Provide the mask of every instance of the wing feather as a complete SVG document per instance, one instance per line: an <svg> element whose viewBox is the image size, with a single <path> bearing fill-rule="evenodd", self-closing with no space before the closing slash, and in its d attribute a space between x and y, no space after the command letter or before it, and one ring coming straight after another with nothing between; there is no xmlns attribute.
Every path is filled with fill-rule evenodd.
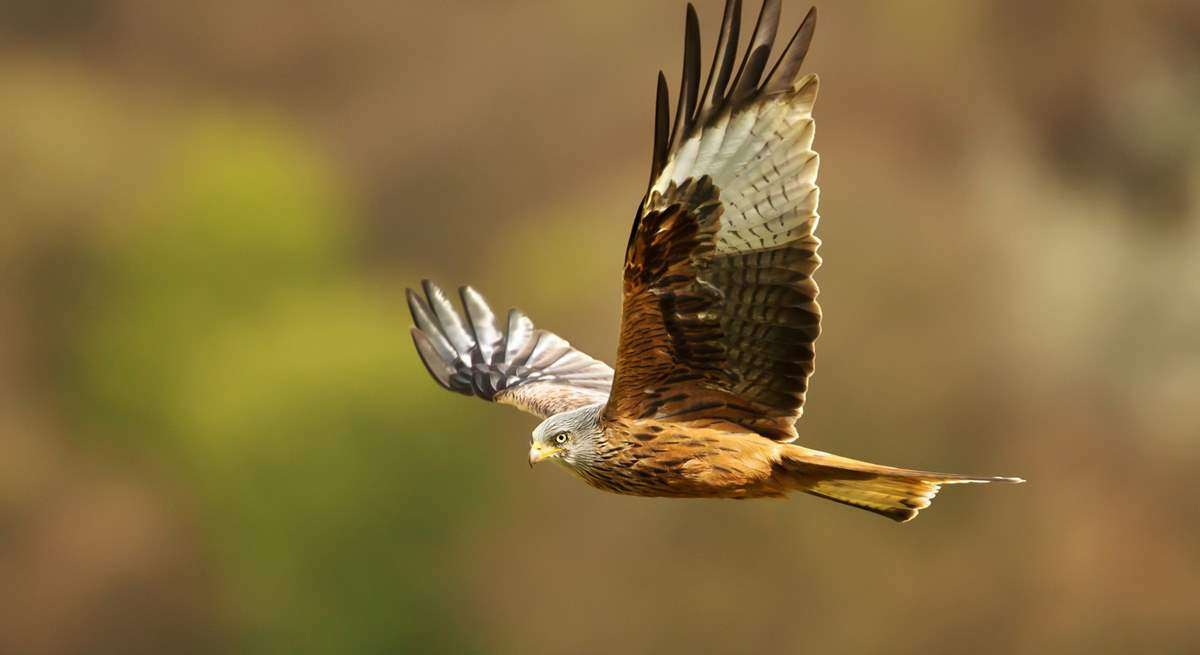
<svg viewBox="0 0 1200 655"><path fill-rule="evenodd" d="M758 92L758 85L768 60L778 29L781 11L781 0L764 0L753 34L731 93L731 101L736 102Z"/></svg>
<svg viewBox="0 0 1200 655"><path fill-rule="evenodd" d="M407 301L416 325L412 329L412 336L419 355L434 380L449 390L516 407L544 418L554 414L606 401L612 382L612 368L573 348L567 341L548 331L536 329L531 320L518 310L509 310L504 332L498 328L495 314L482 295L467 286L459 290L466 317L465 323L442 290L427 280L422 282L424 296L407 289Z"/></svg>
<svg viewBox="0 0 1200 655"><path fill-rule="evenodd" d="M765 0L737 73L730 82L736 51L740 1L728 0L709 76L695 115L689 112L688 87L697 77L688 67L698 46L689 27L685 37L684 92L679 100L667 152L656 147L654 169L658 172L639 209L626 253L623 315L616 376L604 416L608 419L635 417L685 422L702 418L726 420L780 441L795 439L794 421L800 416L813 366L815 341L821 329L814 273L819 266L817 156L812 147L814 124L811 115L819 84L815 75L799 76L815 27L815 11L810 10L773 66L766 73L780 18L780 0ZM661 83L657 109L667 111ZM669 118L658 114L655 124L664 125Z"/></svg>
<svg viewBox="0 0 1200 655"><path fill-rule="evenodd" d="M477 356L481 363L491 364L495 355L504 351L503 343L504 337L496 327L495 316L480 294L470 287L461 287L460 296L475 343L475 348L472 354Z"/></svg>
<svg viewBox="0 0 1200 655"><path fill-rule="evenodd" d="M698 18L693 6L689 3L687 7L685 26L685 46L682 70L681 89L668 148L672 148L680 142L683 133L695 112L699 93L700 67L700 43Z"/></svg>
<svg viewBox="0 0 1200 655"><path fill-rule="evenodd" d="M736 58L740 29L740 20L742 11L741 0L726 0L721 27L711 69L707 79L699 116L711 115L714 109L722 104Z"/></svg>
<svg viewBox="0 0 1200 655"><path fill-rule="evenodd" d="M464 328L462 320L443 291L438 287L427 280L423 280L422 285L428 300L428 304L437 320L439 331L444 335L455 350L460 355L469 353L474 345L472 338Z"/></svg>
<svg viewBox="0 0 1200 655"><path fill-rule="evenodd" d="M794 34L776 64L768 74L764 87L767 94L778 93L787 91L795 81L801 66L807 54L815 30L816 16L815 6L808 11L801 25Z"/></svg>

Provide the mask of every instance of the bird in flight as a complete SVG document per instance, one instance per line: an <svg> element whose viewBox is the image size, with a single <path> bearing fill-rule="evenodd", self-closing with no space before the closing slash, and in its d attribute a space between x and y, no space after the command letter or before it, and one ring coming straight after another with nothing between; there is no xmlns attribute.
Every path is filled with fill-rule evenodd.
<svg viewBox="0 0 1200 655"><path fill-rule="evenodd" d="M728 0L711 66L702 86L699 26L694 7L687 6L681 90L672 116L665 77L659 72L650 183L633 223L624 258L623 308L615 370L533 323L515 308L501 324L481 295L468 286L459 290L466 320L437 286L425 280L421 293L407 290L414 344L433 379L449 390L520 408L544 419L532 433L529 464L552 459L600 490L641 496L742 498L781 497L797 490L905 522L915 517L945 484L1022 481L1016 478L935 473L867 463L797 445L796 423L803 410L821 319L813 273L819 268L817 153L812 150L818 77L799 72L815 31L816 13L811 9L772 65L770 61L780 19L780 0L765 0L739 64L740 0Z"/></svg>

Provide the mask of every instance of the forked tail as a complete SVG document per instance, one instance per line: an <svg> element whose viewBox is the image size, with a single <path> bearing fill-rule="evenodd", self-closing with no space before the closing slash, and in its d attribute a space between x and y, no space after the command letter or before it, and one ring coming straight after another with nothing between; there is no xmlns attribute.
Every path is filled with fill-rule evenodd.
<svg viewBox="0 0 1200 655"><path fill-rule="evenodd" d="M794 488L824 498L877 513L899 522L906 522L916 517L919 511L929 506L943 484L986 483L992 482L1021 483L1023 479L1010 477L983 477L912 470L873 464L788 444L783 452L781 466Z"/></svg>

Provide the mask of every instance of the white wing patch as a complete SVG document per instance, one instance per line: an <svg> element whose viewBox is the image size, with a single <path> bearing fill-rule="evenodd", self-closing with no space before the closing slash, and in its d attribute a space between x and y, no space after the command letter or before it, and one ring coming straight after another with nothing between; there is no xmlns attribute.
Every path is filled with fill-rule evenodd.
<svg viewBox="0 0 1200 655"><path fill-rule="evenodd" d="M709 175L718 189L724 208L716 238L717 253L749 252L768 249L806 238L812 241L815 248L820 243L813 234L819 220L818 210L819 192L816 182L820 158L812 149L815 128L812 113L819 85L817 75L811 74L799 79L792 92L766 99L722 118L683 143L666 165L651 190L663 193L671 183L680 185L687 179Z"/></svg>

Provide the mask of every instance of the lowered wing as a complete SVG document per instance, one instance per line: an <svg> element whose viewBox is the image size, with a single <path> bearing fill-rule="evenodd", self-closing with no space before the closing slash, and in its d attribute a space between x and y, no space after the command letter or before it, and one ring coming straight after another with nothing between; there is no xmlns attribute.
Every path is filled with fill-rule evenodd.
<svg viewBox="0 0 1200 655"><path fill-rule="evenodd" d="M498 328L495 315L482 296L470 287L461 287L460 294L466 317L465 322L440 288L428 281L423 281L423 295L407 289L407 300L416 325L412 330L412 336L420 357L433 378L446 389L486 400L514 406L543 418L565 411L606 401L614 373L609 366L571 347L569 343L551 332L533 327L533 322L517 309L510 310L505 324Z"/></svg>

